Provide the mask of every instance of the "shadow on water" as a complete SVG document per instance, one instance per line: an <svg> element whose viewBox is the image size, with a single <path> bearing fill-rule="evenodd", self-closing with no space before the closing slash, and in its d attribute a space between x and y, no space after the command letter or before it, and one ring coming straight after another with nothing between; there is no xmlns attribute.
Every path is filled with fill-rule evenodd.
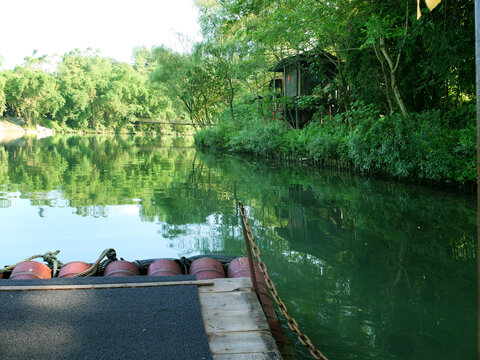
<svg viewBox="0 0 480 360"><path fill-rule="evenodd" d="M190 243L198 253L217 252L244 254L243 245L236 203L240 200L245 204L264 259L290 311L315 344L331 359L473 359L476 352L476 205L474 196L434 188L394 183L332 171L308 169L220 154L209 154L194 150L191 139L155 139L131 137L53 137L39 141L30 138L26 143L0 146L0 210L8 210L15 192L39 209L35 216L44 216L45 209L66 206L72 208L76 216L108 218L112 205L139 205L138 226L147 223L159 224L156 232L174 248L182 249L182 237L191 236L196 240ZM201 236L197 228L201 225L207 229ZM299 354L307 354L297 343Z"/></svg>

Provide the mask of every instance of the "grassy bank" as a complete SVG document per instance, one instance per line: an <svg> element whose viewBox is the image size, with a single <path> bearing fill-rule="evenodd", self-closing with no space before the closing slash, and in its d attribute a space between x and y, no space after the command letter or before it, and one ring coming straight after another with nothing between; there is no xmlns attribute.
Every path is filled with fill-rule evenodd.
<svg viewBox="0 0 480 360"><path fill-rule="evenodd" d="M476 181L476 146L475 107L469 106L445 112L435 110L421 113L413 113L406 119L400 113L382 116L371 106L357 106L347 113L331 118L312 122L301 130L292 130L289 125L281 121L262 122L244 117L242 122L235 123L224 121L215 127L204 129L195 135L195 143L199 146L232 152L249 153L264 157L300 158L315 162L336 161L350 164L358 171L369 173L379 173L401 179L411 179L441 183L469 184Z"/></svg>

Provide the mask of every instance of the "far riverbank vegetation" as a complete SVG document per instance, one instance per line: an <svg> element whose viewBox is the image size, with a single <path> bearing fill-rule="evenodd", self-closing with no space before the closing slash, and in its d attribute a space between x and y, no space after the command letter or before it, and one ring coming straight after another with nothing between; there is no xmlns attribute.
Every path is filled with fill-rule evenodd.
<svg viewBox="0 0 480 360"><path fill-rule="evenodd" d="M366 172L386 174L397 178L463 184L476 182L474 5L471 1L459 0L454 5L443 0L433 12L420 3L423 16L417 19L416 0L395 0L381 3L358 0L320 2L316 0L197 0L203 39L188 53L177 53L164 47L135 48L133 65L100 57L97 52L75 50L62 56L54 70L48 66L49 56L26 57L24 65L0 73L0 113L23 118L30 125L41 123L58 131L156 132L159 126L141 120L192 123L197 131L195 141L196 145L231 152L250 153L264 157L301 159L307 162L336 162Z"/></svg>

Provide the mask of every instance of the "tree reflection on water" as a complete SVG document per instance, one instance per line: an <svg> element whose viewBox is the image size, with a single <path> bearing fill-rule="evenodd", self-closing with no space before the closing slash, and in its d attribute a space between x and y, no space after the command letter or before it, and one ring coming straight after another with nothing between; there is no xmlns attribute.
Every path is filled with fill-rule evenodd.
<svg viewBox="0 0 480 360"><path fill-rule="evenodd" d="M72 208L76 216L107 218L114 205L134 205L131 216L138 219L138 226L143 223L158 224L157 232L175 248L194 247L198 253L220 252L234 254L244 254L237 204L240 199L247 207L249 217L264 258L286 304L315 344L332 359L391 359L408 357L414 359L473 359L476 349L476 256L475 252L476 212L475 196L442 189L402 184L334 171L311 169L220 154L206 154L193 148L191 139L106 136L57 136L42 140L28 139L0 146L0 211L7 214L14 192L38 209L37 216L45 216L51 208ZM306 352L297 344L298 352L306 356ZM193 242L184 242L186 237L193 238Z"/></svg>

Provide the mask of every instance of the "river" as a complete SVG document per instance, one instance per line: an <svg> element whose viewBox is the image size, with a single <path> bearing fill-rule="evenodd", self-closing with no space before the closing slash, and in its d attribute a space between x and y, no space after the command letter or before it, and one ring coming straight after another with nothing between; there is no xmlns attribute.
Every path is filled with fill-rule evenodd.
<svg viewBox="0 0 480 360"><path fill-rule="evenodd" d="M477 298L476 285L476 196L443 189L398 183L342 172L287 165L230 155L206 153L195 149L191 138L161 138L98 136L55 136L44 139L23 139L0 145L0 264L11 264L31 255L59 249L61 261L83 260L93 263L104 248L115 247L118 255L128 260L161 257L176 257L210 253L245 254L244 246L236 203L240 200L246 205L250 221L264 260L291 314L316 345L331 359L474 359L476 355ZM301 359L308 354L291 334L291 339Z"/></svg>

